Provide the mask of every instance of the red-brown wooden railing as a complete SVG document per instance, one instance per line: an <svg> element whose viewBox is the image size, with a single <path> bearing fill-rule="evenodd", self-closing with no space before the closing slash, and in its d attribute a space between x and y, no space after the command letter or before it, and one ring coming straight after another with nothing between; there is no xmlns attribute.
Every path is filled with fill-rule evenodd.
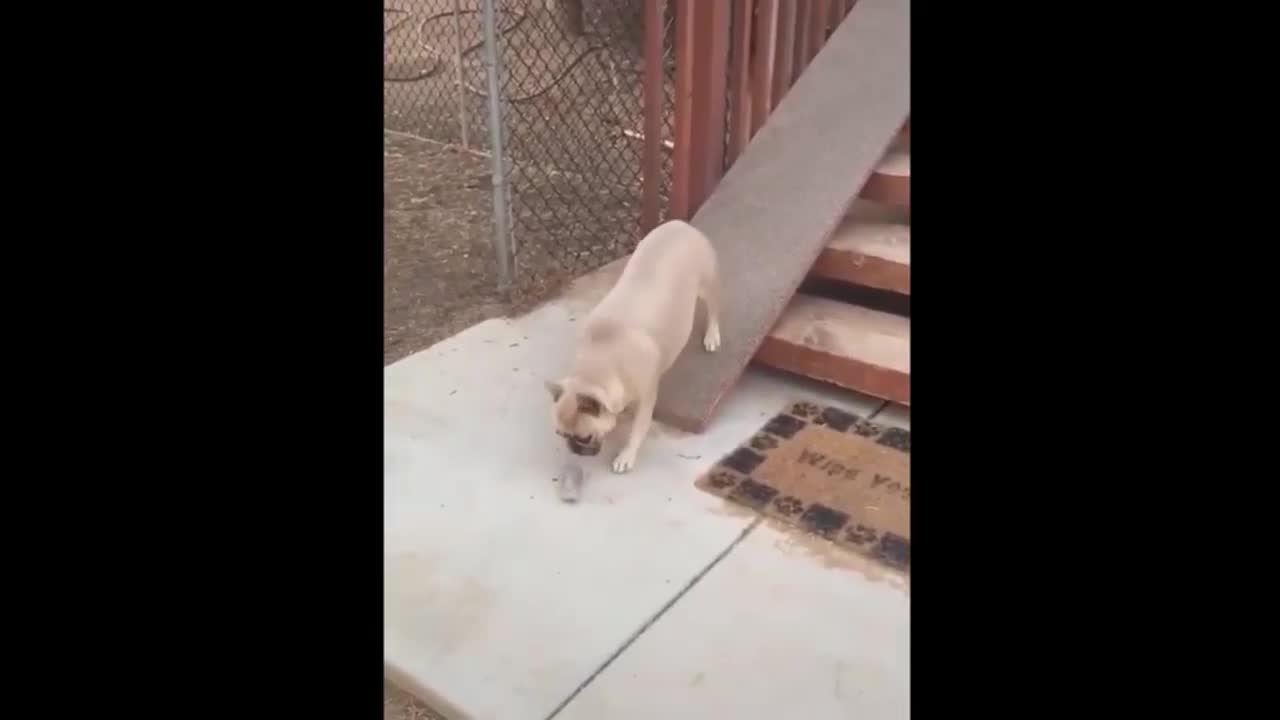
<svg viewBox="0 0 1280 720"><path fill-rule="evenodd" d="M663 9L666 2L674 3L676 29L673 168L667 218L690 219L840 23L857 0L644 0L645 33L644 54L644 138L642 223L645 233L657 225L661 212L662 167L664 102L663 37Z"/></svg>

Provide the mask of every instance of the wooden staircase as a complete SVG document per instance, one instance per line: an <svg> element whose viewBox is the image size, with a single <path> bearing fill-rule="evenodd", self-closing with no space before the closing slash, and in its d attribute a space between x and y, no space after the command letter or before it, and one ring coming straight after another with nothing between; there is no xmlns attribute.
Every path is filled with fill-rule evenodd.
<svg viewBox="0 0 1280 720"><path fill-rule="evenodd" d="M910 405L910 321L906 311L910 293L910 154L908 125L895 140L810 270L806 286L792 299L754 356L755 363L806 376L906 406ZM821 295L809 287L820 287ZM870 296L876 301L858 299Z"/></svg>
<svg viewBox="0 0 1280 720"><path fill-rule="evenodd" d="M677 0L676 47L675 139L669 216L685 218L708 235L717 253L725 289L719 352L705 353L692 332L689 345L663 379L654 419L684 430L701 433L711 421L715 410L749 364L768 365L905 404L909 404L909 228L910 0L705 0ZM661 107L661 37L646 33L646 67L645 226L656 224L661 117L648 109ZM658 0L646 0L647 27L661 28Z"/></svg>

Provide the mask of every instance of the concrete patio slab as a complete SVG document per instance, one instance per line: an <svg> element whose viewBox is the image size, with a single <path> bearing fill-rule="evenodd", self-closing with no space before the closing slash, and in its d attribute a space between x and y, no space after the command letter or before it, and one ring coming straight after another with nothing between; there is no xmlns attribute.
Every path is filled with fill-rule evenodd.
<svg viewBox="0 0 1280 720"><path fill-rule="evenodd" d="M555 717L559 720L702 720L706 718L771 719L786 718L892 720L909 718L909 599L903 579L821 541L766 521L754 528L736 547Z"/></svg>
<svg viewBox="0 0 1280 720"><path fill-rule="evenodd" d="M575 506L559 503L552 480L565 453L549 422L549 398L542 382L562 372L576 323L609 286L621 264L576 283L565 297L516 320L490 320L384 369L384 653L389 673L478 719L546 719L693 580L738 540L754 518L693 487L695 477L789 402L798 398L838 404L866 416L881 402L770 372L750 370L728 396L722 411L703 435L688 435L657 425L629 475L615 475L606 468L619 442L610 443L590 464L582 499Z"/></svg>

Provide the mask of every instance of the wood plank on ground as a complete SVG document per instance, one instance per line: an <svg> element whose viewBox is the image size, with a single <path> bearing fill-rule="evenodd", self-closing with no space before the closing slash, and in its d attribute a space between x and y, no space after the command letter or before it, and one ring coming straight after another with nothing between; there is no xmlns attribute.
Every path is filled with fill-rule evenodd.
<svg viewBox="0 0 1280 720"><path fill-rule="evenodd" d="M777 325L762 344L754 359L760 364L817 379L842 387L905 405L910 402L910 322L908 318L820 297L797 295L787 307Z"/></svg>
<svg viewBox="0 0 1280 720"><path fill-rule="evenodd" d="M906 210L859 199L845 218L831 240L818 257L809 276L886 290L906 295L910 295L910 228Z"/></svg>
<svg viewBox="0 0 1280 720"><path fill-rule="evenodd" d="M709 236L718 253L723 283L722 346L716 354L701 350L701 332L695 332L681 357L663 380L656 416L658 420L695 433L705 429L715 408L755 354L907 118L909 110L909 0L860 0L781 102L690 222Z"/></svg>

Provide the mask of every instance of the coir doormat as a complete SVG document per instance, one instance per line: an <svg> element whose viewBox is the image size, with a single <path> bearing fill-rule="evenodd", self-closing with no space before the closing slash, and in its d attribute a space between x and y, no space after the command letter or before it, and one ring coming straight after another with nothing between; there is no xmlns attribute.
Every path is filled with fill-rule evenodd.
<svg viewBox="0 0 1280 720"><path fill-rule="evenodd" d="M838 408L799 402L772 418L755 436L722 459L695 482L701 489L784 521L909 574L910 548L909 431L881 426Z"/></svg>

